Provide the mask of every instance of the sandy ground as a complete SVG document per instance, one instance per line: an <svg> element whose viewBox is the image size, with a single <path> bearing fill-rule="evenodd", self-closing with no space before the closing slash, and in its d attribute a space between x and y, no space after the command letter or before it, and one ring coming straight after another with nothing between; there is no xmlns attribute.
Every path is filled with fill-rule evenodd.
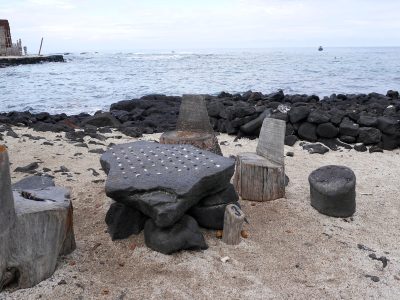
<svg viewBox="0 0 400 300"><path fill-rule="evenodd" d="M0 294L0 299L247 299L400 299L400 184L400 151L369 154L346 150L328 153L324 155L308 154L297 144L284 150L294 152L294 157L286 157L286 172L290 179L286 198L264 203L240 202L251 224L245 226L250 235L237 246L228 246L215 237L215 231L203 230L210 249L200 252L187 251L168 256L150 250L144 244L143 234L120 241L112 242L106 230L104 218L110 203L104 192L104 182L92 182L106 177L100 168L99 154L88 153L88 149L75 146L64 138L64 134L40 133L24 128L13 128L20 135L27 133L46 138L36 141L22 137L18 138L6 137L4 142L8 147L13 170L18 166L24 166L34 161L40 162L40 169L49 168L53 171L65 165L71 172L71 177L52 172L58 185L69 187L72 191L77 249L69 256L60 258L57 270L53 276L33 288ZM353 218L331 218L320 214L310 206L308 176L312 170L327 164L342 164L353 169L357 177L357 211ZM234 155L240 152L255 151L257 140L252 141L245 139L234 142L232 137L220 134L219 141L227 141L227 146L221 146L225 155ZM118 133L110 134L104 144L128 142L134 140ZM377 257L384 256L390 260L385 269L381 262L367 257L374 252L359 249L357 243L374 250ZM13 172L13 182L27 175ZM143 139L158 140L159 134L149 135ZM89 149L106 148L106 146L89 144ZM375 282L365 275L379 276L380 282ZM95 177L88 168L93 168L101 174ZM223 263L221 258L229 255L230 261ZM52 142L54 146L42 145L45 140Z"/></svg>

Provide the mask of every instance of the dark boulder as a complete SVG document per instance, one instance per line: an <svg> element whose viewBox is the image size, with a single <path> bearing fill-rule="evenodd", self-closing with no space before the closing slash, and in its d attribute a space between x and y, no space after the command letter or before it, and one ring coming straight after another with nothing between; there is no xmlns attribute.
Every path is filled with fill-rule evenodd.
<svg viewBox="0 0 400 300"><path fill-rule="evenodd" d="M305 122L301 124L298 130L298 133L299 137L305 140L313 142L317 141L316 129L316 125L311 123Z"/></svg>
<svg viewBox="0 0 400 300"><path fill-rule="evenodd" d="M107 126L114 127L118 127L122 124L114 117L110 113L106 112L107 113L100 113L86 119L85 119L81 122L81 126L90 125L92 125L98 127L103 127Z"/></svg>
<svg viewBox="0 0 400 300"><path fill-rule="evenodd" d="M269 117L271 115L272 111L271 109L267 109L262 113L258 116L258 117L251 121L241 126L240 129L243 133L250 135L254 134L258 129L260 129L264 119L267 117Z"/></svg>
<svg viewBox="0 0 400 300"><path fill-rule="evenodd" d="M397 137L394 135L392 135L382 134L382 141L381 145L384 150L392 150L396 149L399 145L398 137Z"/></svg>
<svg viewBox="0 0 400 300"><path fill-rule="evenodd" d="M224 108L224 106L221 101L209 101L207 105L207 110L210 117L219 117L219 115Z"/></svg>
<svg viewBox="0 0 400 300"><path fill-rule="evenodd" d="M378 118L378 124L377 126L379 130L383 133L390 135L400 134L400 126L398 121L395 118L383 116Z"/></svg>
<svg viewBox="0 0 400 300"><path fill-rule="evenodd" d="M291 123L296 123L306 119L308 116L310 112L310 108L306 106L300 106L296 107L292 107L290 111L288 113L289 119Z"/></svg>
<svg viewBox="0 0 400 300"><path fill-rule="evenodd" d="M108 227L108 232L113 240L126 238L133 234L139 234L143 229L145 223L147 219L140 211L133 208L120 203L115 202L111 204L111 205L106 215L105 221Z"/></svg>
<svg viewBox="0 0 400 300"><path fill-rule="evenodd" d="M326 112L319 110L314 110L313 112L312 110L308 116L307 120L309 123L313 123L320 124L329 122L330 118L330 117Z"/></svg>
<svg viewBox="0 0 400 300"><path fill-rule="evenodd" d="M366 146L364 144L360 143L358 145L357 143L354 147L354 151L355 150L359 152L366 152L368 150Z"/></svg>
<svg viewBox="0 0 400 300"><path fill-rule="evenodd" d="M287 137L286 135L284 141L285 145L289 146L293 146L298 140L298 137L295 135L288 135Z"/></svg>
<svg viewBox="0 0 400 300"><path fill-rule="evenodd" d="M316 154L314 153L320 154L324 154L327 152L329 152L329 148L328 148L323 145L319 143L314 143L310 144L302 144L303 150L307 150L310 154Z"/></svg>
<svg viewBox="0 0 400 300"><path fill-rule="evenodd" d="M337 136L339 132L339 129L331 123L329 122L325 123L323 123L318 125L317 128L317 135L323 138L333 138Z"/></svg>
<svg viewBox="0 0 400 300"><path fill-rule="evenodd" d="M371 127L361 127L359 130L358 142L365 144L365 145L376 144L380 142L382 134L381 133L378 129Z"/></svg>
<svg viewBox="0 0 400 300"><path fill-rule="evenodd" d="M399 92L397 91L390 90L388 91L387 92L386 96L393 99L398 99L399 97Z"/></svg>
<svg viewBox="0 0 400 300"><path fill-rule="evenodd" d="M358 122L359 125L369 127L376 127L378 123L378 118L373 116L369 116L367 115L361 114L357 122Z"/></svg>
<svg viewBox="0 0 400 300"><path fill-rule="evenodd" d="M348 136L357 137L359 133L359 125L347 118L344 118L340 124L339 129L341 135L344 136Z"/></svg>
<svg viewBox="0 0 400 300"><path fill-rule="evenodd" d="M237 205L239 204L237 202L239 198L235 190L233 185L231 185L221 192L208 196L204 198L196 205L189 210L189 214L194 217L200 226L205 228L218 230L223 228L224 218L225 209L228 204L233 203Z"/></svg>
<svg viewBox="0 0 400 300"><path fill-rule="evenodd" d="M378 152L379 153L383 153L383 149L378 146L379 145L373 145L375 146L371 146L369 149L369 152L372 153Z"/></svg>
<svg viewBox="0 0 400 300"><path fill-rule="evenodd" d="M203 236L196 221L192 216L184 215L179 221L170 227L162 228L157 227L152 219L147 220L144 230L144 236L146 245L153 250L166 254L170 254L182 250L204 250L208 248Z"/></svg>
<svg viewBox="0 0 400 300"><path fill-rule="evenodd" d="M339 138L342 142L346 143L350 143L351 144L356 142L356 137L352 136L341 135Z"/></svg>

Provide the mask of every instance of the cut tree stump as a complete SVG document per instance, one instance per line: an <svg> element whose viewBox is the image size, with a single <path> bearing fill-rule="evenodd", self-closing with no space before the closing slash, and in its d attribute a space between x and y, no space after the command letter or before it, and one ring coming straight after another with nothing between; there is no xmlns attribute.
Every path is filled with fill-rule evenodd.
<svg viewBox="0 0 400 300"><path fill-rule="evenodd" d="M47 182L38 180L24 180L16 184L19 188L12 191L8 155L5 147L0 145L0 292L10 284L14 284L18 288L28 288L49 277L54 273L59 255L67 255L75 249L75 242L73 228L73 214L69 191L63 188L55 187L52 181Z"/></svg>
<svg viewBox="0 0 400 300"><path fill-rule="evenodd" d="M223 155L222 154L218 141L214 133L200 132L178 131L165 132L165 133L161 135L160 140L160 144L187 144L192 145L200 149L206 150L214 153L219 155Z"/></svg>
<svg viewBox="0 0 400 300"><path fill-rule="evenodd" d="M224 224L222 240L225 243L229 245L236 245L240 243L241 239L241 234L243 223L245 219L245 215L237 205L233 204L228 204L225 210L224 219Z"/></svg>
<svg viewBox="0 0 400 300"><path fill-rule="evenodd" d="M7 264L10 251L10 232L15 223L15 219L14 204L13 195L11 187L11 182L9 166L9 161L7 151L5 146L0 145L0 293L2 289L2 286L7 282L6 269L8 266Z"/></svg>
<svg viewBox="0 0 400 300"><path fill-rule="evenodd" d="M256 153L242 153L237 156L236 163L236 169L234 177L234 185L239 195L245 200L260 201L267 201L285 197L285 184L284 161L284 141L286 124L285 121L271 118L265 118L261 129L258 144L256 149Z"/></svg>
<svg viewBox="0 0 400 300"><path fill-rule="evenodd" d="M284 165L280 165L254 153L242 153L237 156L236 163L236 169L234 177L234 184L238 193L242 198L242 199L254 201L266 201L273 200L285 197L285 178Z"/></svg>

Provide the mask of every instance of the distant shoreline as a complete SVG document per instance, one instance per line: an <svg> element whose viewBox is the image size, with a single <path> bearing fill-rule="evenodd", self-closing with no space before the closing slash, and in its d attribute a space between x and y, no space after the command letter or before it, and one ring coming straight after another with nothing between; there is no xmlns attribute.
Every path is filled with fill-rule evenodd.
<svg viewBox="0 0 400 300"><path fill-rule="evenodd" d="M35 64L47 62L64 62L64 58L63 55L57 55L39 56L33 55L35 56L0 56L0 68L2 68L12 66L30 64Z"/></svg>

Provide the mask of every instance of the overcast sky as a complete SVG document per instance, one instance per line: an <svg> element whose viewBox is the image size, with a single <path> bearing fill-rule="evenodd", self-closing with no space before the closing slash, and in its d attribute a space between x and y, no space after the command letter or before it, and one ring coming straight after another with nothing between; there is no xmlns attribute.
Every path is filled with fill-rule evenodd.
<svg viewBox="0 0 400 300"><path fill-rule="evenodd" d="M149 49L164 49L169 50L211 48L246 48L323 46L400 46L400 0L217 0L62 0L0 0L0 17L10 21L13 39L21 38L31 52L37 51L42 35L44 39L44 52L87 51L119 51Z"/></svg>

